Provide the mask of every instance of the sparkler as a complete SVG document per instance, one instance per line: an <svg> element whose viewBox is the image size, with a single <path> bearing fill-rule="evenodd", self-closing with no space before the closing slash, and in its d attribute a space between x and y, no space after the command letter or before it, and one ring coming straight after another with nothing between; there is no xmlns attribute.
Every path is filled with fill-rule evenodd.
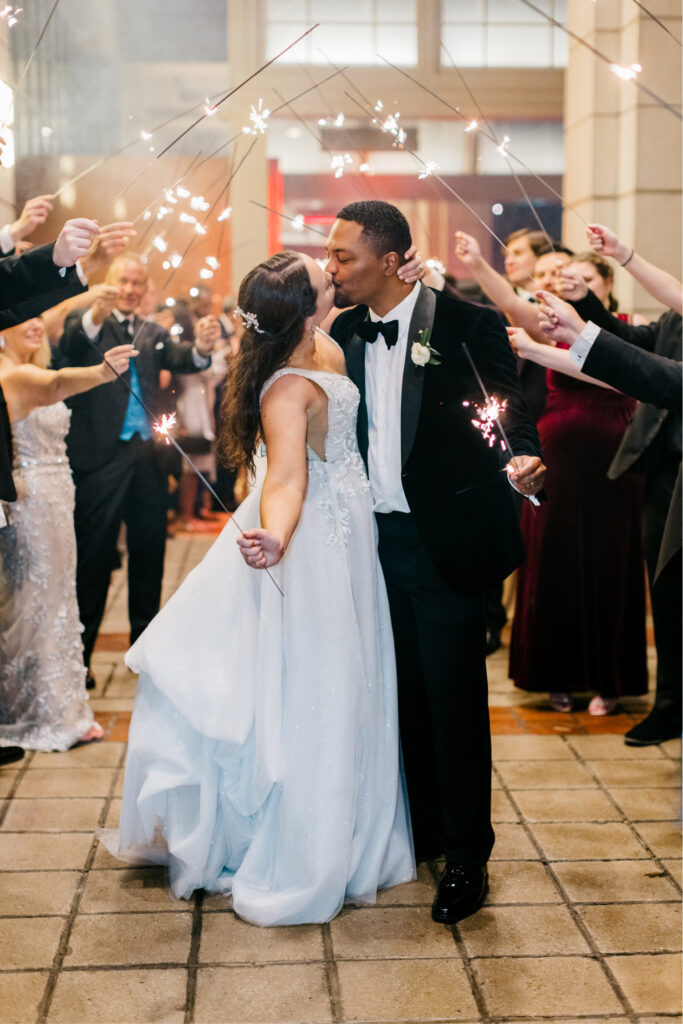
<svg viewBox="0 0 683 1024"><path fill-rule="evenodd" d="M0 20L6 21L9 28L13 27L18 21L18 16L24 9L20 7L14 7L11 5L5 5L0 11Z"/></svg>
<svg viewBox="0 0 683 1024"><path fill-rule="evenodd" d="M167 445L173 445L181 456L191 468L223 510L229 515L230 519L242 536L246 535L233 514L225 505L210 483L172 435L171 431L176 424L176 413L162 415L161 420L157 420L142 398L116 369L108 363L110 369L124 386L130 396L134 397L150 419L154 433L165 441ZM265 571L283 598L285 594L267 567ZM87 343L102 357L96 343L85 336ZM106 353L103 358L106 362Z"/></svg>
<svg viewBox="0 0 683 1024"><path fill-rule="evenodd" d="M283 212L272 208L254 200L250 200L250 203L278 216L285 220L289 221L294 226L296 230L303 230L304 226L308 230L320 234L327 239L327 233L316 228L310 225L304 225L303 215L300 214L294 217L288 215Z"/></svg>
<svg viewBox="0 0 683 1024"><path fill-rule="evenodd" d="M683 44L679 38L657 17L643 4L637 0L632 0L643 12L660 26L679 46L683 46Z"/></svg>
<svg viewBox="0 0 683 1024"><path fill-rule="evenodd" d="M32 62L43 38L61 0L54 0L53 6L33 47L18 79L14 90L11 104L0 128L1 131L9 122L10 117L15 105L17 96L25 79ZM16 14L20 12L23 8L14 8L9 5L5 5L2 14L6 15L6 19L9 27L16 23ZM12 22L9 18L13 18Z"/></svg>
<svg viewBox="0 0 683 1024"><path fill-rule="evenodd" d="M318 22L303 33L277 54L262 65L225 94L216 103L212 113L225 102L289 51L318 27ZM198 125L210 115L203 110L202 114L197 118L177 136L173 139L139 172L133 178L114 198L100 214L100 219L116 202L146 171L150 167Z"/></svg>
<svg viewBox="0 0 683 1024"><path fill-rule="evenodd" d="M330 169L334 171L334 177L338 179L343 176L345 167L352 163L352 159L349 153L345 153L343 154L333 155L331 161Z"/></svg>
<svg viewBox="0 0 683 1024"><path fill-rule="evenodd" d="M502 401L495 396L489 394L465 342L462 342L462 348L484 397L485 402L484 406L473 404L479 419L473 419L472 424L479 430L489 443L489 447L493 446L495 439L492 435L494 424L499 430L501 441L501 447L510 454L510 460L506 467L506 472L511 472L508 468L515 457L506 432L500 420L500 416L507 406L507 400ZM540 501L533 495L525 495L533 506L539 507ZM464 402L466 407L470 403Z"/></svg>
<svg viewBox="0 0 683 1024"><path fill-rule="evenodd" d="M585 39L574 32L528 0L520 1L545 19L551 24L564 32L575 41L589 50L612 70L620 67L608 57L597 49ZM629 78L635 85L661 106L676 116L679 120L683 121L683 114L661 97L638 80L637 72ZM620 77L624 77L619 71Z"/></svg>
<svg viewBox="0 0 683 1024"><path fill-rule="evenodd" d="M264 108L262 98L259 98L258 107L251 106L249 115L250 125L245 125L242 130L243 134L252 135L265 134L268 127L268 119L270 116L270 111Z"/></svg>

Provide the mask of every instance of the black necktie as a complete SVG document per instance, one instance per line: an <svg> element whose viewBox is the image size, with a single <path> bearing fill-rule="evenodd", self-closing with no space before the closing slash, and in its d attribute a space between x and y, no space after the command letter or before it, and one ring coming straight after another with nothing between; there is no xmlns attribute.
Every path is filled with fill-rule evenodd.
<svg viewBox="0 0 683 1024"><path fill-rule="evenodd" d="M370 343L374 343L380 333L383 335L388 350L398 342L398 329L399 325L398 320L393 320L388 322L367 320L360 323L356 329L357 334L366 342Z"/></svg>
<svg viewBox="0 0 683 1024"><path fill-rule="evenodd" d="M126 319L122 319L121 324L122 328L125 334L130 337L132 332L131 333L131 328L133 324L132 320Z"/></svg>

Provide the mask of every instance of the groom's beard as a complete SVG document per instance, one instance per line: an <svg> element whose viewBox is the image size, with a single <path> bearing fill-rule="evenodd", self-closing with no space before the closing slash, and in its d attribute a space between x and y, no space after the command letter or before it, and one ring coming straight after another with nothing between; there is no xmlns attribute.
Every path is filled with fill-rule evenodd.
<svg viewBox="0 0 683 1024"><path fill-rule="evenodd" d="M340 309L344 309L356 304L342 289L335 286L334 291L334 307Z"/></svg>

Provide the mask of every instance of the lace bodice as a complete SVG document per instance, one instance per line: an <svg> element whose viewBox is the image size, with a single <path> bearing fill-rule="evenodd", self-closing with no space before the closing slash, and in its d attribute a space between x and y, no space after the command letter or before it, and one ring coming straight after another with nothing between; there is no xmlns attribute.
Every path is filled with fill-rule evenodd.
<svg viewBox="0 0 683 1024"><path fill-rule="evenodd" d="M36 409L13 426L14 458L14 468L20 472L37 467L68 465L65 440L70 425L71 411L60 401L55 404Z"/></svg>
<svg viewBox="0 0 683 1024"><path fill-rule="evenodd" d="M261 399L272 384L283 375L293 373L310 379L324 391L328 399L328 430L325 442L325 460L321 460L311 448L306 448L309 476L309 494L329 524L328 543L335 544L349 541L349 503L362 494L364 501L369 501L370 485L357 445L356 422L360 396L354 383L344 375L332 372L285 367L272 375L262 389Z"/></svg>

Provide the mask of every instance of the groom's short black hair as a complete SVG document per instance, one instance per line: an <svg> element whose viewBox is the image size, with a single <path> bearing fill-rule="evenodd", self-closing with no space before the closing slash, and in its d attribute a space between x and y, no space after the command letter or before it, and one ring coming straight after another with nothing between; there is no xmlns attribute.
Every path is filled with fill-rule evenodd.
<svg viewBox="0 0 683 1024"><path fill-rule="evenodd" d="M404 255L412 244L410 229L407 220L397 207L379 200L369 200L350 203L337 213L337 218L361 224L363 237L378 257L390 252L396 252L399 256L401 264L405 262Z"/></svg>

